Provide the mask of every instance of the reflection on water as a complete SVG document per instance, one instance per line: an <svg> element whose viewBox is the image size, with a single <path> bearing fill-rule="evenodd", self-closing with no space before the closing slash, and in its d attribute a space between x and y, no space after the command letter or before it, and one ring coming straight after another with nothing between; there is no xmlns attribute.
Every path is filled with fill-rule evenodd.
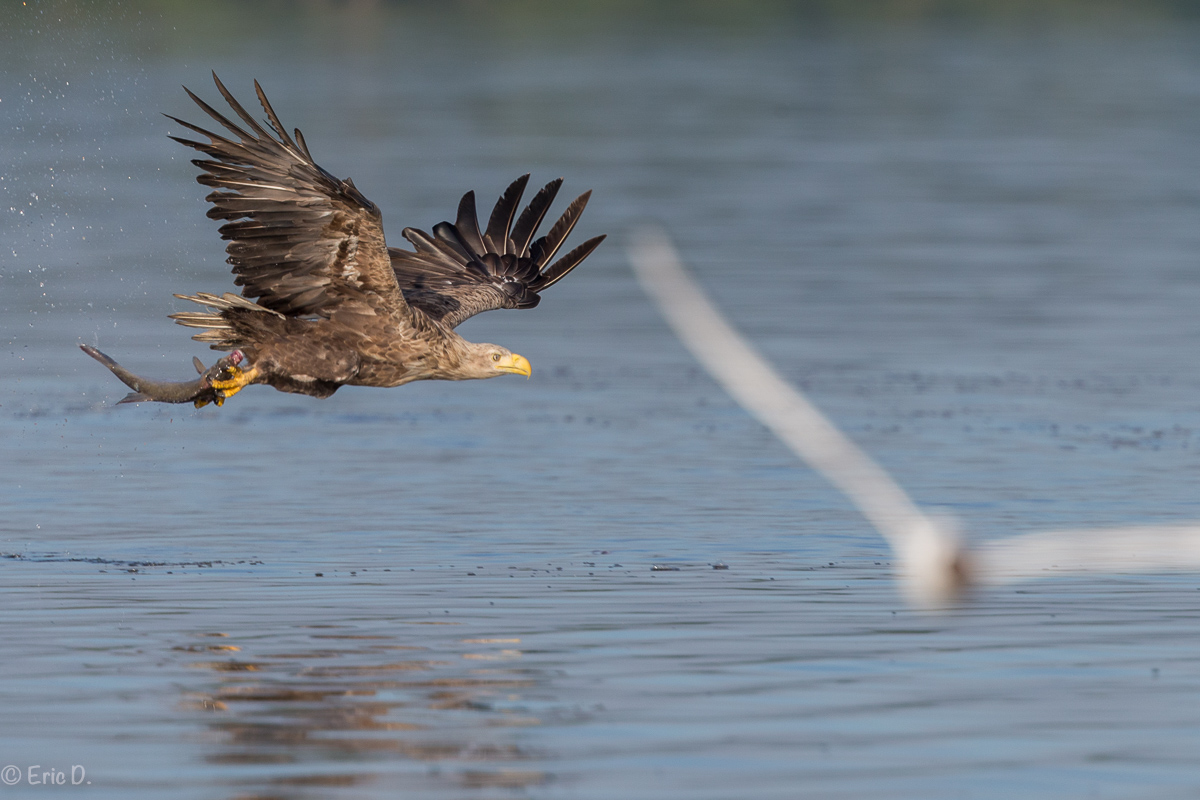
<svg viewBox="0 0 1200 800"><path fill-rule="evenodd" d="M288 787L354 786L376 783L380 777L369 764L391 758L434 766L433 774L465 787L523 788L540 784L547 778L542 771L518 767L531 756L521 747L500 737L481 736L479 730L538 725L539 719L521 712L522 692L535 685L534 679L519 667L481 666L472 662L514 662L520 660L519 639L465 638L459 660L428 660L425 646L395 643L392 637L333 632L326 627L309 635L314 649L301 652L283 652L225 643L226 634L207 634L221 638L223 643L180 645L174 650L205 655L230 654L229 659L189 661L186 666L215 672L212 687L187 690L179 708L202 713L217 739L203 758L213 765L291 765L238 778L236 770L228 780L243 789L268 790L271 797L289 797ZM417 783L427 783L431 778L424 774ZM331 773L331 764L346 765Z"/></svg>

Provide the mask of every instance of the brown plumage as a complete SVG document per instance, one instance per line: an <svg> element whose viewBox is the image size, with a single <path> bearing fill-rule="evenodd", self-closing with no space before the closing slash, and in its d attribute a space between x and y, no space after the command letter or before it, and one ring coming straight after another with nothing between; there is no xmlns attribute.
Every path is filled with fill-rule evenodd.
<svg viewBox="0 0 1200 800"><path fill-rule="evenodd" d="M176 295L211 309L170 315L180 324L203 330L192 338L231 353L192 382L158 383L139 378L92 348L83 348L136 391L126 401L222 402L248 384L264 383L283 391L328 397L342 385L393 386L424 379L482 379L507 373L530 374L528 361L500 346L467 342L453 328L476 313L499 308L533 308L539 301L539 292L559 281L594 250L605 236L592 238L553 261L589 201L590 191L573 201L545 236L533 239L561 185L561 178L544 186L524 210L517 214L529 175L514 180L497 202L484 231L479 229L473 191L462 197L455 222L434 225L432 234L409 227L402 232L416 251L386 247L380 210L348 180L339 180L315 163L299 129L290 137L256 81L254 86L271 130L258 123L213 75L216 87L244 126L237 125L184 87L196 104L231 135L220 135L173 117L169 117L208 141L170 137L208 157L192 161L203 170L197 181L211 188L209 218L227 221L219 229L241 293Z"/></svg>

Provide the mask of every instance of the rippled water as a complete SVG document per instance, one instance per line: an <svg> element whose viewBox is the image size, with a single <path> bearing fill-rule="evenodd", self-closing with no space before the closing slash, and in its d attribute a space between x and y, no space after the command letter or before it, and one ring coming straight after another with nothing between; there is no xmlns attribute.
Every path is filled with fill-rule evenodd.
<svg viewBox="0 0 1200 800"><path fill-rule="evenodd" d="M924 504L951 510L978 539L1044 528L1198 520L1200 281L1200 30L1185 22L819 25L774 18L700 25L620 15L548 20L479 9L453 20L405 7L312 9L285 22L236 6L212 13L38 5L12 7L0 50L0 197L0 763L23 770L5 796L72 796L80 787L29 787L26 769L84 767L92 796L128 798L493 797L1190 797L1199 789L1200 576L1064 577L981 594L945 615L920 615L901 604L885 546L837 493L801 466L695 367L636 286L622 250L631 225L647 217L663 222L706 288L751 339ZM317 159L380 204L391 236L447 218L466 189L491 199L517 174L566 178L565 193L596 190L578 239L606 231L611 239L534 311L486 314L463 326L469 338L503 343L533 361L533 379L344 390L324 402L253 388L218 409L111 405L127 391L74 346L90 342L145 375L184 379L202 349L164 317L184 305L170 294L232 286L192 168L159 111L196 119L181 82L212 100L211 67L243 98L257 76L287 124L301 126Z"/></svg>

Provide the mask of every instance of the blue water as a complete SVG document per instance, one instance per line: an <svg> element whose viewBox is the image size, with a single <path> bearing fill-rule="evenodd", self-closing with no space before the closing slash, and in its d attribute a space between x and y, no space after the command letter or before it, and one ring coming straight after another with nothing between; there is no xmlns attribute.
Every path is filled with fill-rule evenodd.
<svg viewBox="0 0 1200 800"><path fill-rule="evenodd" d="M814 26L765 9L704 24L591 10L583 17L469 7L455 18L405 6L318 5L280 22L266 9L34 5L9 8L0 46L0 231L0 764L21 770L0 796L74 797L69 768L83 766L90 796L119 798L514 797L546 798L1193 797L1197 791L1200 576L1127 575L1061 578L985 592L941 616L911 612L897 594L888 549L835 491L801 465L702 374L640 292L624 259L628 230L644 218L664 223L699 280L745 334L925 505L951 510L977 540L1048 528L1198 520L1200 233L1200 29L1182 20L831 23ZM160 111L199 121L180 83L215 101L210 68L247 101L258 77L286 124L301 127L318 162L355 183L382 208L389 236L447 218L469 188L487 202L519 174L566 179L563 197L595 190L576 236L611 238L532 312L493 312L463 325L469 339L499 342L532 360L533 378L341 391L324 402L253 387L219 408L113 405L127 390L74 346L82 340L149 376L183 380L204 350L165 317L185 305L171 294L233 288L194 170ZM64 787L29 786L31 766L67 774Z"/></svg>

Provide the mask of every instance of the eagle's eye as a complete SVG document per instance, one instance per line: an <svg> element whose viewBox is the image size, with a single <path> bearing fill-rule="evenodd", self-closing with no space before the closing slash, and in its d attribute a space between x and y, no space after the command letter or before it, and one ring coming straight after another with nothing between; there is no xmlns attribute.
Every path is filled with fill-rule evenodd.
<svg viewBox="0 0 1200 800"><path fill-rule="evenodd" d="M498 362L501 358L501 354L497 352L498 353L493 353L491 357L494 362Z"/></svg>

